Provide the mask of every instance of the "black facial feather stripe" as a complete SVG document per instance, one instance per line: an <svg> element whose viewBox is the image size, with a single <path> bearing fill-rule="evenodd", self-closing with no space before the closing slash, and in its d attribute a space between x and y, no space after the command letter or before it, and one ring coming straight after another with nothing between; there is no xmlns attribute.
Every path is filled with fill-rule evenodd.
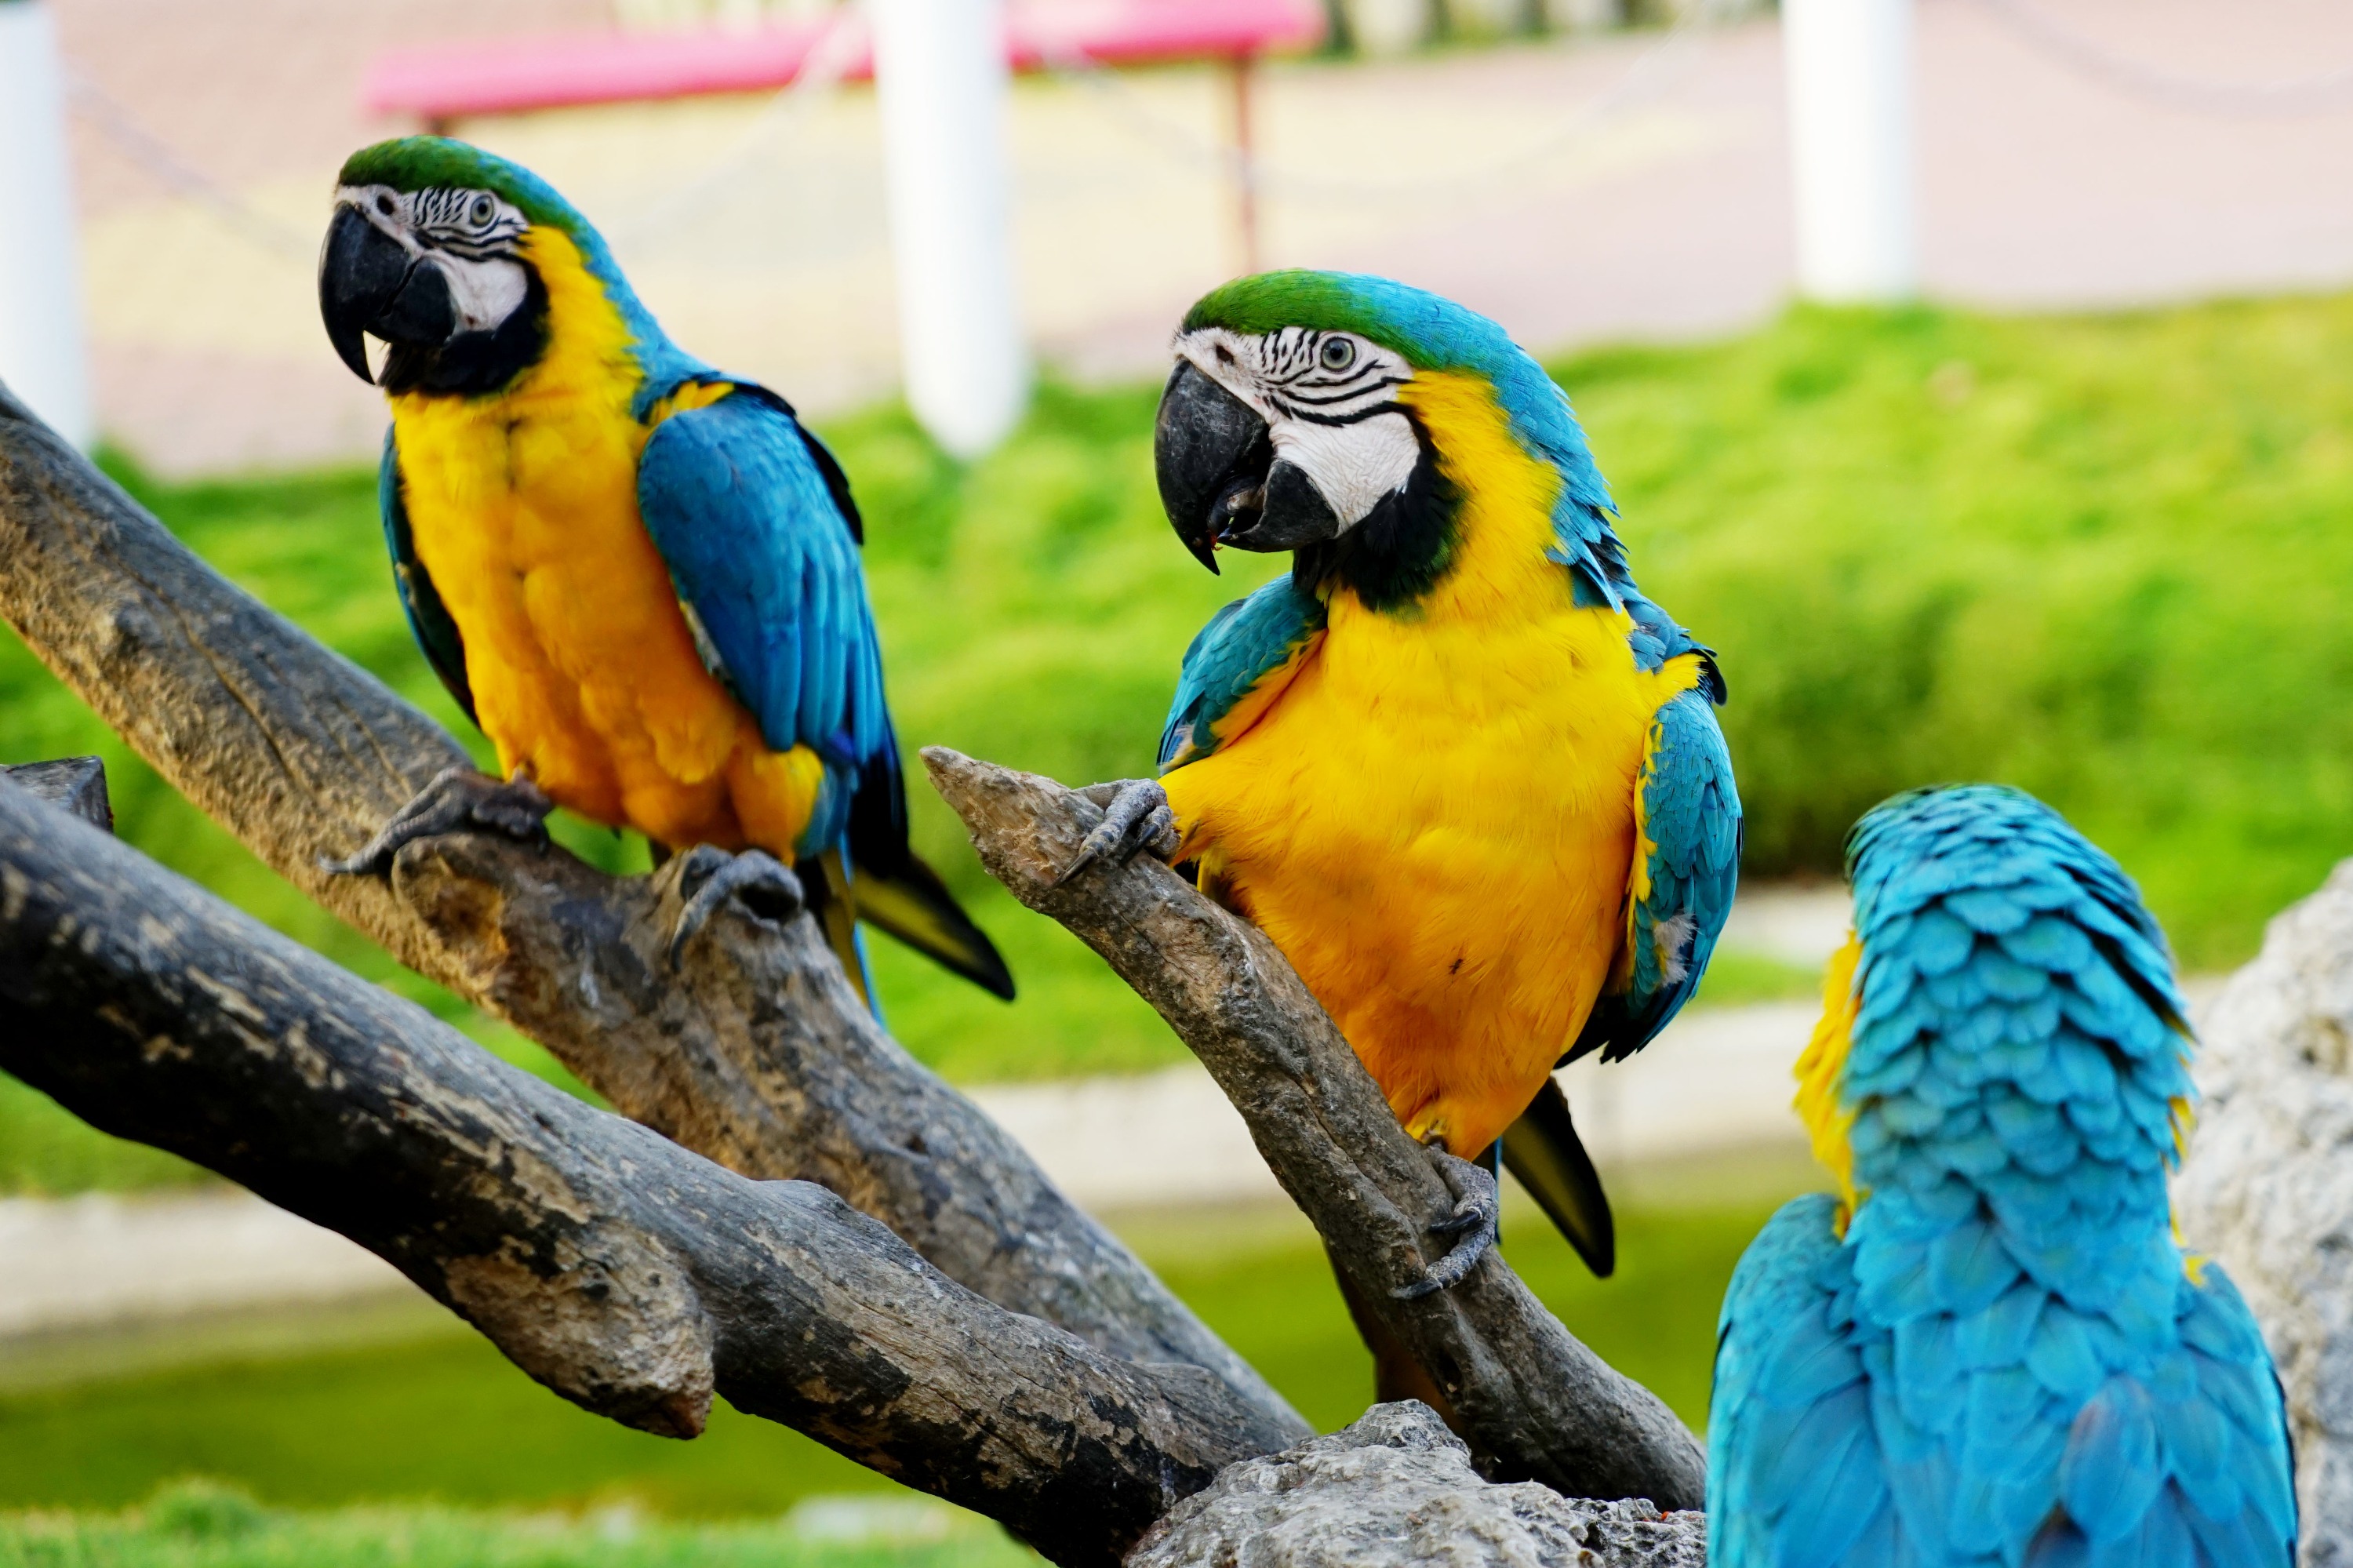
<svg viewBox="0 0 2353 1568"><path fill-rule="evenodd" d="M1285 387L1283 400L1293 405L1330 406L1347 402L1371 392L1382 391L1405 384L1407 377L1377 374L1361 384L1344 387L1333 387L1331 396L1310 396L1295 388Z"/></svg>
<svg viewBox="0 0 2353 1568"><path fill-rule="evenodd" d="M1349 426L1395 410L1395 406L1387 399L1362 408L1338 414L1322 413L1298 408L1287 408L1282 410L1287 417L1306 422L1333 427Z"/></svg>
<svg viewBox="0 0 2353 1568"><path fill-rule="evenodd" d="M506 253L529 227L527 221L485 191L437 187L417 193L412 199L413 223L420 237L453 253L476 259ZM477 216L486 208L488 217Z"/></svg>

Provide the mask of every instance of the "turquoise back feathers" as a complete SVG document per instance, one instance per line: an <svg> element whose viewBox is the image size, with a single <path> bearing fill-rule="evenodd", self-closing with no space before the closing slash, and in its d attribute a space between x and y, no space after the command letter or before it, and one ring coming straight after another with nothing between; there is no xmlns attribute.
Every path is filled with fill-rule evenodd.
<svg viewBox="0 0 2353 1568"><path fill-rule="evenodd" d="M2284 1568L2294 1560L2295 1513L2282 1401L2253 1318L2221 1270L2186 1257L2172 1235L2165 1181L2190 1092L2183 1011L2161 934L2117 865L2045 807L2010 789L1971 787L1900 796L1866 817L1849 844L1860 954L1836 1108L1850 1120L1856 1205L1850 1217L1831 1197L1803 1199L1779 1213L1744 1258L1725 1302L1711 1429L1711 1561L1719 1568L2075 1563Z"/></svg>

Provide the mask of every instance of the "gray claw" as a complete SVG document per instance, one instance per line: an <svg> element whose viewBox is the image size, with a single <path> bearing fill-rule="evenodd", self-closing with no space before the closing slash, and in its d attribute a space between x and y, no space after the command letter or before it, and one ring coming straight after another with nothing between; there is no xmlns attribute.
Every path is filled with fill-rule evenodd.
<svg viewBox="0 0 2353 1568"><path fill-rule="evenodd" d="M1433 1144L1426 1149L1430 1160L1457 1200L1454 1210L1433 1222L1430 1230L1440 1235L1458 1238L1448 1252L1426 1268L1421 1278L1392 1291L1397 1299L1415 1299L1458 1285L1495 1245L1499 1236L1500 1192L1495 1176L1485 1166L1465 1160Z"/></svg>
<svg viewBox="0 0 2353 1568"><path fill-rule="evenodd" d="M1155 780L1139 779L1092 787L1082 792L1103 808L1104 819L1086 835L1076 856L1055 879L1054 886L1061 886L1097 861L1110 856L1120 865L1127 864L1146 849L1164 860L1176 852L1181 841L1166 792Z"/></svg>
<svg viewBox="0 0 2353 1568"><path fill-rule="evenodd" d="M679 876L679 886L687 896L667 948L667 960L675 970L687 944L730 899L740 900L752 918L780 926L798 915L804 906L803 889L797 875L771 855L756 849L732 855L713 846L701 844L688 851Z"/></svg>
<svg viewBox="0 0 2353 1568"><path fill-rule="evenodd" d="M399 849L418 839L480 828L537 845L546 843L544 820L554 808L549 798L522 770L503 783L463 765L445 769L414 797L365 844L347 859L320 858L321 868L333 874L380 874L388 871Z"/></svg>

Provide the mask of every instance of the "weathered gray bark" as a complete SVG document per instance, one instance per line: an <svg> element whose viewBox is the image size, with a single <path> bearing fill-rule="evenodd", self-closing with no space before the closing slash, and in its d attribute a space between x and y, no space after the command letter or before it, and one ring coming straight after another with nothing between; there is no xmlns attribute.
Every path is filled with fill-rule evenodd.
<svg viewBox="0 0 2353 1568"><path fill-rule="evenodd" d="M1394 1298L1445 1245L1427 1228L1453 1201L1422 1150L1403 1130L1344 1038L1271 941L1146 855L1124 867L1100 864L1059 887L1054 881L1102 813L1085 798L1050 780L1005 769L936 747L923 752L935 786L965 822L987 866L1027 906L1057 918L1096 950L1170 1022L1246 1118L1261 1153L1322 1234L1336 1260L1451 1402L1482 1467L1495 1479L1535 1478L1569 1497L1647 1498L1670 1510L1704 1506L1704 1455L1695 1438L1653 1394L1610 1368L1567 1332L1502 1260L1492 1254L1458 1287L1409 1301Z"/></svg>
<svg viewBox="0 0 2353 1568"><path fill-rule="evenodd" d="M791 1425L878 1470L1001 1520L1060 1563L1113 1563L1155 1518L1230 1461L1280 1446L1296 1433L1198 1366L1134 1364L966 1290L821 1186L750 1181L505 1066L417 1007L349 975L12 784L0 786L0 1065L105 1130L175 1151L371 1248L480 1330L533 1377L586 1408L660 1436L697 1435L715 1391L741 1409Z"/></svg>
<svg viewBox="0 0 2353 1568"><path fill-rule="evenodd" d="M1212 1487L1184 1500L1150 1531L1127 1560L1127 1568L1191 1568L1209 1564L1253 1568L1406 1568L1438 1563L1461 1568L1704 1568L1705 1516L1694 1511L1666 1514L1642 1501L1596 1502L1567 1499L1536 1484L1492 1485L1474 1471L1468 1450L1430 1407L1410 1402L1376 1406L1348 1429L1285 1452L1237 1463L1220 1474Z"/></svg>
<svg viewBox="0 0 2353 1568"><path fill-rule="evenodd" d="M101 758L86 756L58 760L0 766L0 777L40 800L58 807L104 831L112 832L113 821Z"/></svg>
<svg viewBox="0 0 2353 1568"><path fill-rule="evenodd" d="M2302 1562L2309 1568L2353 1566L2353 861L2348 861L2316 894L2274 918L2260 956L2238 973L2205 1012L2195 1074L2202 1097L2185 1166L2175 1182L2176 1209L2189 1242L2220 1259L2263 1328L2284 1388L2297 1464Z"/></svg>
<svg viewBox="0 0 2353 1568"><path fill-rule="evenodd" d="M1291 1437L1308 1431L1279 1396L1112 1237L1064 1198L1013 1140L879 1031L850 991L809 918L777 927L741 911L723 916L671 971L662 950L679 906L676 861L663 877L613 879L567 855L474 832L427 840L404 850L390 878L328 876L319 859L351 853L440 770L467 759L449 735L371 677L221 578L0 387L0 612L49 666L174 785L282 875L409 965L516 1024L626 1115L747 1176L814 1180L890 1226L949 1277L1008 1308L1044 1318L1124 1360L1184 1361L1208 1368Z"/></svg>

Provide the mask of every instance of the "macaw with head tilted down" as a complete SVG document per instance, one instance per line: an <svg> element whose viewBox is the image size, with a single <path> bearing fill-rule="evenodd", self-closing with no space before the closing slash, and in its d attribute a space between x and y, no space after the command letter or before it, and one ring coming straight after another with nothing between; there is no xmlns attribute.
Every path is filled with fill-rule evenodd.
<svg viewBox="0 0 2353 1568"><path fill-rule="evenodd" d="M2162 933L2120 868L2044 805L2009 789L1972 786L1897 796L1862 820L1848 846L1856 934L1829 969L1825 1015L1800 1063L1799 1106L1841 1191L1788 1203L1741 1260L1724 1304L1710 1425L1710 1563L1719 1568L2285 1568L2295 1560L2295 1511L2282 1394L2257 1325L2221 1268L2184 1251L2172 1228L2166 1182L2189 1122L2190 1039Z"/></svg>
<svg viewBox="0 0 2353 1568"><path fill-rule="evenodd" d="M840 467L777 394L685 355L638 302L596 231L553 189L525 169L461 142L418 135L364 148L343 167L321 268L322 309L331 339L353 371L372 381L364 338L389 344L380 378L393 414L382 466L383 518L403 605L433 668L494 746L509 783L448 777L416 801L345 868L381 870L402 842L466 821L532 829L551 800L596 822L639 831L662 853L699 846L765 853L695 856L703 870L676 938L688 938L722 897L769 886L816 909L853 983L871 994L853 917L870 921L1002 997L1012 983L996 950L909 846L903 780L859 555L862 524Z"/></svg>
<svg viewBox="0 0 2353 1568"><path fill-rule="evenodd" d="M1256 923L1282 950L1462 1198L1462 1242L1432 1267L1428 1287L1458 1279L1492 1237L1493 1181L1466 1169L1501 1141L1502 1154L1599 1272L1609 1270L1614 1245L1608 1207L1551 1075L1559 1063L1592 1052L1620 1058L1651 1040L1695 989L1733 900L1741 813L1715 709L1725 691L1712 655L1637 589L1611 523L1612 503L1564 394L1496 324L1439 296L1376 277L1290 270L1247 278L1211 291L1184 319L1158 417L1155 461L1174 529L1212 571L1221 548L1293 552L1292 570L1217 615L1188 649L1161 748L1162 779L1122 785L1082 859L1145 847L1197 867L1200 886Z"/></svg>

